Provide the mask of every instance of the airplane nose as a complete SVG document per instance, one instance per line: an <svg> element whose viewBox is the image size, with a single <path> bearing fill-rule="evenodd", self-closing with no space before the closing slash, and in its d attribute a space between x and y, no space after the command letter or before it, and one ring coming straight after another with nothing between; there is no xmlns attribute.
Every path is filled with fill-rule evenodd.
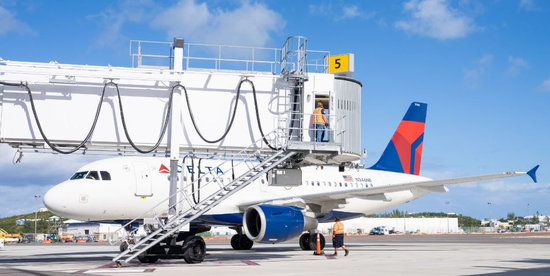
<svg viewBox="0 0 550 276"><path fill-rule="evenodd" d="M52 212L56 214L64 213L66 206L63 206L63 195L60 193L58 185L56 185L46 192L46 193L43 198L43 202L46 208Z"/></svg>

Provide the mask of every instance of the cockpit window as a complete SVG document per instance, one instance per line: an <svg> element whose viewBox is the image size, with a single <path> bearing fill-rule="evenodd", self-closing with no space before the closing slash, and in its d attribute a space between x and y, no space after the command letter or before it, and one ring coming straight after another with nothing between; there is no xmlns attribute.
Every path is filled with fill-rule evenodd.
<svg viewBox="0 0 550 276"><path fill-rule="evenodd" d="M72 180L79 179L83 179L88 173L88 171L85 171L81 172L77 172L69 179Z"/></svg>
<svg viewBox="0 0 550 276"><path fill-rule="evenodd" d="M111 180L111 177L109 172L105 171L102 171L100 172L102 180Z"/></svg>
<svg viewBox="0 0 550 276"><path fill-rule="evenodd" d="M97 171L90 171L86 177L86 179L97 180L99 180L99 176Z"/></svg>

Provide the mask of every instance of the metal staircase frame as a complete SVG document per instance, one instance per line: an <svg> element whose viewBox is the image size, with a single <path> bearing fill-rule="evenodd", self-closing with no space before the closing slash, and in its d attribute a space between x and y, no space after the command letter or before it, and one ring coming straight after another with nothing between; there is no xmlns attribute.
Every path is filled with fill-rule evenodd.
<svg viewBox="0 0 550 276"><path fill-rule="evenodd" d="M242 155L242 161L236 165L245 164L249 170L244 173L230 182L224 185L219 176L211 172L207 173L186 186L173 196L180 194L182 198L172 206L168 206L169 209L180 204L184 200L189 204L190 208L181 211L174 216L170 217L163 223L158 215L153 216L159 223L159 228L141 239L134 245L129 245L128 249L113 258L113 262L117 262L126 256L129 256L123 260L126 263L144 253L149 249L162 241L213 208L227 198L245 187L268 171L292 157L297 152L282 150L276 151L274 154L258 163L260 156L261 148L250 154L243 150ZM211 183L217 183L221 188L196 204L193 203L186 191L192 185L210 175L213 179L200 189L195 190L195 194ZM136 218L120 228L130 225L138 219L143 217L162 204L169 200L170 197L162 201L138 218ZM220 166L229 161L224 161L218 166ZM227 170L224 174L229 173ZM250 146L256 145L256 143Z"/></svg>

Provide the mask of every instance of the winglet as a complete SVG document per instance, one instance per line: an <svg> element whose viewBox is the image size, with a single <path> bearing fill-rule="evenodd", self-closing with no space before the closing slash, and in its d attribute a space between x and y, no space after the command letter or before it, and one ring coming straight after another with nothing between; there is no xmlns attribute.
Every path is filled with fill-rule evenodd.
<svg viewBox="0 0 550 276"><path fill-rule="evenodd" d="M536 165L536 166L532 168L532 169L527 172L527 176L528 174L536 184L537 183L536 174L536 172L539 167L539 165Z"/></svg>

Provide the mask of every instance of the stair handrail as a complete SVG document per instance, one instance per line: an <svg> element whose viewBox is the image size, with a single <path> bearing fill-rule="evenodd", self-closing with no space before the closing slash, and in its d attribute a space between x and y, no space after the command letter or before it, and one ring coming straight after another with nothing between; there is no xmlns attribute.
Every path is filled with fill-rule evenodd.
<svg viewBox="0 0 550 276"><path fill-rule="evenodd" d="M134 245L129 247L114 258L113 261L117 261L130 253L135 252L131 256L126 259L125 262L131 260L140 254L175 232L180 228L174 226L180 226L188 224L192 221L211 209L216 206L215 202L208 203L209 199L205 199L195 206L206 205L203 209L199 210L192 208L187 209L186 211L175 216L164 225L167 226L172 227L167 229L164 227L159 228L151 232L145 237L141 239ZM273 167L295 154L294 152L280 151L265 160L253 169L242 175L241 177L251 172L257 172L257 175L265 173ZM221 189L210 196L222 196L217 200L220 201L230 196L245 187L254 180L249 179L232 189L228 190ZM282 154L286 153L286 155L267 166L262 168L259 172L254 169L272 161L278 156L282 155ZM146 245L142 248L138 248L156 236L157 237L153 242ZM223 195L219 195L224 191L228 191ZM237 180L232 181L235 185L238 180ZM192 211L196 211L194 215ZM133 251L137 248L136 252ZM190 214L192 216L186 216Z"/></svg>
<svg viewBox="0 0 550 276"><path fill-rule="evenodd" d="M198 178L182 187L179 191L174 194L169 196L135 218L131 220L114 231L109 234L116 233L122 230L126 231L126 227L149 214L153 213L153 218L157 216L155 209L170 200L173 196L177 196L181 193L183 194L190 186L204 180L203 178L213 175L211 170L203 175L198 177ZM270 132L264 136L258 139L244 149L237 153L236 155L240 156L244 156L246 158L241 159L239 163L233 165L234 168L245 163L249 161L256 156L256 153L260 153L263 151L274 151L272 150L266 150L263 146L265 143L264 138L266 139L271 135L278 136L277 129L275 129ZM122 236L114 241L110 238L108 241L110 245L115 245L125 237L125 235ZM280 150L276 152L285 151L284 145L277 140L277 144L276 148ZM215 167L221 167L221 166L230 162L230 158L222 162ZM164 210L168 210L173 207L182 202L181 198L180 200L173 205ZM256 149L253 154L249 154L251 147ZM205 182L205 185L200 188L203 189L212 182ZM229 173L227 169L222 175ZM198 189L195 193L199 191ZM260 145L258 148L258 144Z"/></svg>

